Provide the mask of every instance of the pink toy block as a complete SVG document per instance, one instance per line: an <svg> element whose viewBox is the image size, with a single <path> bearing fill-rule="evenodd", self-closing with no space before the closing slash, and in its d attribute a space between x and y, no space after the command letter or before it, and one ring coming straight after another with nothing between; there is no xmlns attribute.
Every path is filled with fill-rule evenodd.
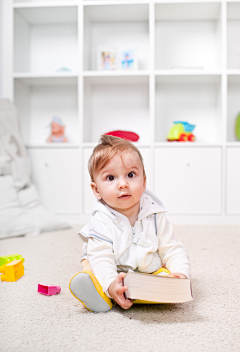
<svg viewBox="0 0 240 352"><path fill-rule="evenodd" d="M55 295L61 292L61 290L60 286L48 285L38 284L38 292L42 294L50 296L51 295Z"/></svg>

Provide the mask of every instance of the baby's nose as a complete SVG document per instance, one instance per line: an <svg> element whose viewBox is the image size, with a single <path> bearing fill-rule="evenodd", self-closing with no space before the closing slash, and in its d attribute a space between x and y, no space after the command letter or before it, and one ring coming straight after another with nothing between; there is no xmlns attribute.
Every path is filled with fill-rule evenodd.
<svg viewBox="0 0 240 352"><path fill-rule="evenodd" d="M127 188L128 188L128 184L125 180L121 180L119 183L118 187L120 188L118 189Z"/></svg>

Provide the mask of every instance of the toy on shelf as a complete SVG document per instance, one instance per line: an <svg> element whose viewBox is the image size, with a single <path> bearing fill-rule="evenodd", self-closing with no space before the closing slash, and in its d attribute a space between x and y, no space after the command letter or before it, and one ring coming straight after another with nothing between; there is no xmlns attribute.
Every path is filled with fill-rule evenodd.
<svg viewBox="0 0 240 352"><path fill-rule="evenodd" d="M38 284L38 293L39 293L50 296L53 295L55 295L61 292L61 290L60 286L48 285Z"/></svg>
<svg viewBox="0 0 240 352"><path fill-rule="evenodd" d="M62 67L57 70L55 71L58 72L71 72L72 70L66 67Z"/></svg>
<svg viewBox="0 0 240 352"><path fill-rule="evenodd" d="M98 70L105 70L107 71L112 70L116 70L117 68L117 50L113 48L105 48L99 47L98 50Z"/></svg>
<svg viewBox="0 0 240 352"><path fill-rule="evenodd" d="M19 259L21 260L14 260L9 263L5 264L1 266L0 271L4 275L1 275L1 281L13 282L16 281L24 275L24 272L23 259Z"/></svg>
<svg viewBox="0 0 240 352"><path fill-rule="evenodd" d="M240 113L239 113L236 119L235 126L235 133L236 137L240 142Z"/></svg>
<svg viewBox="0 0 240 352"><path fill-rule="evenodd" d="M121 61L122 65L122 70L132 70L137 69L136 64L137 63L136 58L135 51L133 50L127 50L123 51L122 52L122 57Z"/></svg>
<svg viewBox="0 0 240 352"><path fill-rule="evenodd" d="M24 263L24 259L25 260L22 256L23 255L15 254L11 254L13 255L1 256L0 259L0 267L7 263L8 263L14 260L18 260L22 259Z"/></svg>
<svg viewBox="0 0 240 352"><path fill-rule="evenodd" d="M169 141L188 141L192 142L195 141L195 136L191 133L194 129L196 125L192 125L187 122L179 121L174 121L174 126L172 126L168 134L167 139Z"/></svg>
<svg viewBox="0 0 240 352"><path fill-rule="evenodd" d="M67 142L67 138L65 136L65 127L62 122L62 121L59 117L55 116L54 116L52 121L49 126L51 126L51 134L47 140L47 142L54 142L58 143Z"/></svg>
<svg viewBox="0 0 240 352"><path fill-rule="evenodd" d="M128 131L116 130L117 131L112 131L104 134L106 135L110 135L124 139L130 141L135 142L139 140L139 135L133 132Z"/></svg>

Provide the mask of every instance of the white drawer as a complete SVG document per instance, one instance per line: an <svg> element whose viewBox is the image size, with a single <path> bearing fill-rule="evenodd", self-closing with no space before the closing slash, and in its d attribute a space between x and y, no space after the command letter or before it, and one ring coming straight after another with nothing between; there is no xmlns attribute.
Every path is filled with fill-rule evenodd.
<svg viewBox="0 0 240 352"><path fill-rule="evenodd" d="M171 147L167 148L156 148L154 158L155 162L154 175L154 188L156 193L168 208L170 214L207 214L220 214L221 210L221 148L196 148Z"/></svg>
<svg viewBox="0 0 240 352"><path fill-rule="evenodd" d="M83 153L83 173L84 171L83 178L83 197L84 201L83 205L84 213L88 215L91 214L93 205L95 198L92 191L90 184L91 183L90 178L88 171L88 161L91 155L93 148L84 148ZM147 187L151 189L152 181L152 179L150 171L150 159L151 161L150 152L150 148L144 147L140 148L137 149L139 149L144 160L145 170L147 177Z"/></svg>
<svg viewBox="0 0 240 352"><path fill-rule="evenodd" d="M79 149L74 149L56 148L52 149L48 148L44 148L40 149L29 149L28 153L31 161L32 179L38 190L42 203L49 209L55 212L72 213L79 213L80 211L81 198L80 187L80 180Z"/></svg>
<svg viewBox="0 0 240 352"><path fill-rule="evenodd" d="M227 198L226 207L226 213L234 215L235 214L240 214L240 148L228 148L227 151L227 164L226 171L227 169L226 180L226 200Z"/></svg>

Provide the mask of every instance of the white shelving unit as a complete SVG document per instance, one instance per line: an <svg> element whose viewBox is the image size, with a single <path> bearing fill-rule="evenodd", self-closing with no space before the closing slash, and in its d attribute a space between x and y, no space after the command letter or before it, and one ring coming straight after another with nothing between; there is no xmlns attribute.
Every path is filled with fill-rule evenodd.
<svg viewBox="0 0 240 352"><path fill-rule="evenodd" d="M240 224L240 144L234 133L235 120L240 110L240 44L238 39L240 35L240 1L214 0L174 0L135 0L89 1L3 0L4 22L3 26L5 41L3 61L4 71L3 95L13 100L18 108L23 136L32 161L33 179L39 190L43 203L55 212L75 223L83 223L89 218L93 201L87 169L87 161L101 134L116 129L131 130L141 135L137 145L144 157L149 187L162 199L169 209L168 216L173 223ZM98 48L113 48L119 53L123 50L135 49L138 59L137 69L130 71L122 71L118 55L118 68L113 71L98 71ZM192 143L166 142L166 135L175 120L182 120L195 124L196 141ZM60 116L66 125L66 136L70 142L59 145L45 143L49 133L48 125L54 115Z"/></svg>

